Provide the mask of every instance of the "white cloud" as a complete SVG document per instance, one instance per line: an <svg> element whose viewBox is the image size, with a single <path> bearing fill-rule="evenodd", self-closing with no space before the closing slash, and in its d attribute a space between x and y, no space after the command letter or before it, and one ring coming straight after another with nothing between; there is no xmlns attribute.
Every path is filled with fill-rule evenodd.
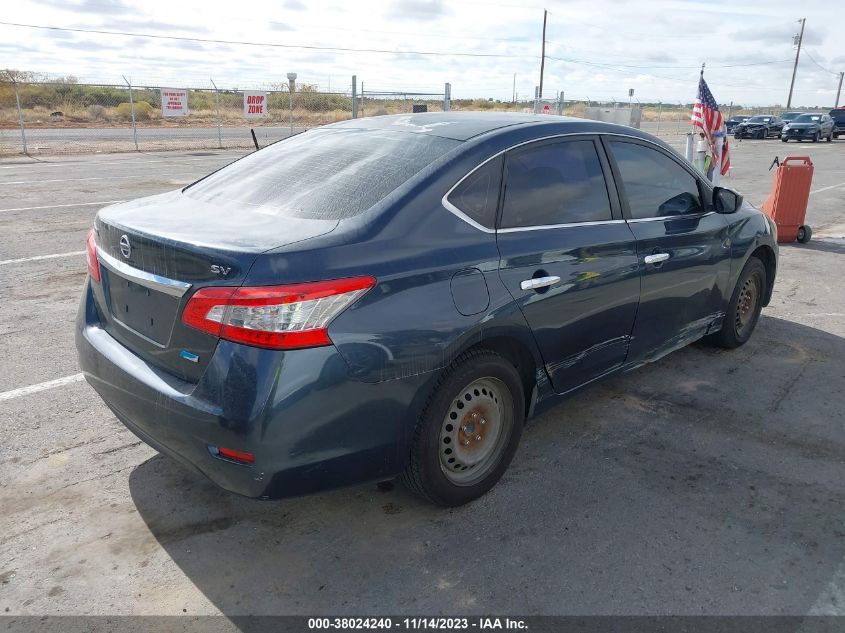
<svg viewBox="0 0 845 633"><path fill-rule="evenodd" d="M282 81L286 72L297 71L302 81L338 90L348 89L352 73L371 90L441 91L445 81L452 84L453 97L511 98L514 75L518 94L531 96L538 81L542 5L526 5L515 0L391 0L339 3L335 0L252 0L243 12L238 4L219 0L171 0L165 10L142 0L76 0L62 4L40 0L24 0L5 5L2 20L20 23L206 39L393 51L388 54L245 45L64 32L0 26L5 64L19 69L75 76L96 81L119 83L124 74L138 82L204 86L212 76L218 85L245 86ZM647 3L618 0L550 0L544 90L548 98L562 89L568 98L627 100L627 88L635 88L639 101L688 102L694 98L700 63L707 62L706 79L720 102L775 104L785 102L794 55L790 36L800 28L796 20L806 14L805 44L812 57L825 67L838 72L843 61L835 30L818 17L829 14L830 3L808 0L796 7L794 0L756 0L752 4L666 0ZM796 101L804 106L823 105L834 98L838 77L824 71L803 54L796 85ZM719 68L723 66L781 60L769 65ZM452 53L501 55L497 57L461 57ZM448 54L423 56L425 51Z"/></svg>

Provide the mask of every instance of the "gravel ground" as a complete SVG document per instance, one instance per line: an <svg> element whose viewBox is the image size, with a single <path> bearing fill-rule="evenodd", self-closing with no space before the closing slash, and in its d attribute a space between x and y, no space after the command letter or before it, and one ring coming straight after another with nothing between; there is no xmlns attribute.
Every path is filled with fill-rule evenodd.
<svg viewBox="0 0 845 633"><path fill-rule="evenodd" d="M262 503L231 496L144 445L117 422L86 383L78 381L72 327L85 272L82 240L99 205L176 188L236 157L236 152L133 154L83 158L19 159L0 162L0 591L0 612L12 615L205 615L350 613L537 614L845 614L845 425L842 411L845 370L845 282L837 275L845 250L845 141L787 146L773 140L735 143L730 184L760 204L772 182L767 168L776 154L807 154L817 165L808 218L816 234L810 245L783 245L775 295L750 343L732 353L695 344L643 369L605 381L567 401L531 423L509 473L489 495L466 507L446 510L423 504L399 485L357 487L299 499ZM66 377L66 383L26 394L16 390ZM50 255L50 259L8 261Z"/></svg>

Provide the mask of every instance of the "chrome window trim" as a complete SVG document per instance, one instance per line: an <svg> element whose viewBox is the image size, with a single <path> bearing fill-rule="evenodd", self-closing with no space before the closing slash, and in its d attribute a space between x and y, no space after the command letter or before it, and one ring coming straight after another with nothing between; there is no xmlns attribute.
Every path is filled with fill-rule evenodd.
<svg viewBox="0 0 845 633"><path fill-rule="evenodd" d="M557 224L551 225L540 225L525 227L510 227L498 229L498 233L510 233L530 231L552 229L567 228L587 226L609 225L616 224L623 224L627 221L623 219L618 220L613 219L602 221L589 221Z"/></svg>
<svg viewBox="0 0 845 633"><path fill-rule="evenodd" d="M523 146L543 141L574 136L612 136L637 140L648 144L665 151L665 147L649 139L638 136L616 132L570 132L545 136L521 142L508 147L492 155L474 167L461 178L444 195L441 200L443 207L448 211L471 226L485 233L492 234L499 232L503 233L585 226L665 219L666 218L652 218L640 220L615 220L567 223L552 225L541 225L529 227L514 227L497 229L484 226L471 218L448 200L452 192L477 170L490 161L508 152ZM667 216L675 219L680 216Z"/></svg>
<svg viewBox="0 0 845 633"><path fill-rule="evenodd" d="M120 261L106 253L98 245L97 250L98 260L107 268L137 284L175 297L181 297L191 288L192 284L167 278L159 275L140 270Z"/></svg>
<svg viewBox="0 0 845 633"><path fill-rule="evenodd" d="M650 218L646 218L630 219L626 221L629 223L637 223L657 221L662 221L679 219L702 218L715 214L717 212L711 211L703 212L687 214L654 217Z"/></svg>

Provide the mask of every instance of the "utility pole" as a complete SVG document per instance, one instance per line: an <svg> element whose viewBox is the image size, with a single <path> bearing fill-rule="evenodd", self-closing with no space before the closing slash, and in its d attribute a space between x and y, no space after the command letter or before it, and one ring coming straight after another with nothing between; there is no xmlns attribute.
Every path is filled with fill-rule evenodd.
<svg viewBox="0 0 845 633"><path fill-rule="evenodd" d="M840 97L843 80L843 76L845 76L845 72L840 72L839 75L839 82L837 92L836 101L834 107L836 109L839 105L839 99Z"/></svg>
<svg viewBox="0 0 845 633"><path fill-rule="evenodd" d="M791 107L791 101L793 94L794 83L796 76L803 36L806 19L802 17L801 21L801 28L798 40L797 50L794 65L786 108L788 111Z"/></svg>
<svg viewBox="0 0 845 633"><path fill-rule="evenodd" d="M516 92L515 88L516 82L516 73L514 73L513 76L513 82L512 97L512 101L515 105L516 101Z"/></svg>
<svg viewBox="0 0 845 633"><path fill-rule="evenodd" d="M546 35L547 15L548 11L544 9L543 28L542 34L541 57L541 62L539 86L539 99L542 99L543 86L544 70L545 55Z"/></svg>

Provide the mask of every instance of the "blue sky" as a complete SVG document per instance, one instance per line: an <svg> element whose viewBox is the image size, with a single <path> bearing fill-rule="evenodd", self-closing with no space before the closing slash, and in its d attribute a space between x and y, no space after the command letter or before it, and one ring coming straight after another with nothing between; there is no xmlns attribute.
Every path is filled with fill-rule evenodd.
<svg viewBox="0 0 845 633"><path fill-rule="evenodd" d="M707 62L706 80L719 102L769 105L785 103L795 50L791 38L799 30L798 18L806 17L805 45L792 104L832 106L840 70L845 70L845 49L837 36L842 26L831 22L830 2L770 0L747 3L662 0L647 3L618 0L527 1L435 0L392 0L344 2L337 0L251 0L247 2L188 0L155 3L132 0L23 0L4 5L2 21L34 25L206 39L283 44L279 47L188 41L0 26L0 54L8 67L118 84L126 74L137 84L202 87L213 77L218 86L256 88L283 81L286 72L295 71L304 82L339 91L348 90L352 73L370 90L442 91L443 82L451 82L454 97L511 98L515 74L518 95L531 95L539 77L541 28L544 7L549 10L544 91L549 98L562 89L570 99L626 100L629 87L640 101L686 102L694 99L700 63ZM295 48L299 46L378 49L383 53Z"/></svg>

